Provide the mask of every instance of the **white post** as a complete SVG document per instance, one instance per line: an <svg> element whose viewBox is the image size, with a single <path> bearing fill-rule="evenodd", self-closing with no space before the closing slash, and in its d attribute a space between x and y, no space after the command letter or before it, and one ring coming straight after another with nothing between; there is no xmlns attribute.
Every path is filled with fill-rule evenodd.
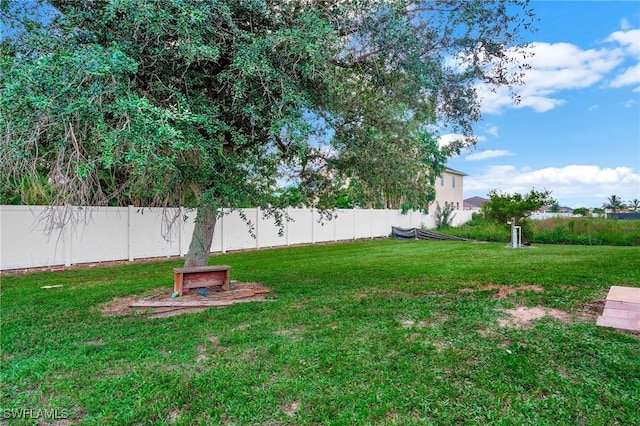
<svg viewBox="0 0 640 426"><path fill-rule="evenodd" d="M220 223L221 243L221 253L226 253L225 244L224 219L225 215L224 212L224 208L221 209Z"/></svg>
<svg viewBox="0 0 640 426"><path fill-rule="evenodd" d="M285 219L285 243L288 247L290 245L289 240L289 221ZM286 217L289 217L290 215L290 209L288 206L286 209Z"/></svg>
<svg viewBox="0 0 640 426"><path fill-rule="evenodd" d="M513 226L512 231L512 244L511 242L512 247L516 248L521 247L522 243L521 242L521 227L519 226Z"/></svg>
<svg viewBox="0 0 640 426"><path fill-rule="evenodd" d="M314 244L315 244L315 240L314 225L315 220L314 209L312 208L310 209L311 213L311 243Z"/></svg>
<svg viewBox="0 0 640 426"><path fill-rule="evenodd" d="M389 213L389 208L388 210L385 206L385 233L387 233L388 234L382 236L387 236L391 233L389 225L389 217L388 219Z"/></svg>
<svg viewBox="0 0 640 426"><path fill-rule="evenodd" d="M260 248L259 239L259 227L260 213L260 209L258 206L256 209L256 223L255 227L256 245L256 249L258 249Z"/></svg>
<svg viewBox="0 0 640 426"><path fill-rule="evenodd" d="M183 234L184 233L185 223L184 219L185 217L185 210L183 207L179 207L179 213L180 215L178 224L179 224L178 230L179 240L179 254L182 258L186 255L188 248L186 244L187 240Z"/></svg>
<svg viewBox="0 0 640 426"><path fill-rule="evenodd" d="M134 261L135 257L134 256L135 245L134 212L134 206L129 204L128 209L128 217L127 224L128 228L127 233L128 259L130 261Z"/></svg>
<svg viewBox="0 0 640 426"><path fill-rule="evenodd" d="M372 239L374 238L373 231L373 209L371 208L369 209L370 213L370 239Z"/></svg>
<svg viewBox="0 0 640 426"><path fill-rule="evenodd" d="M357 209L354 208L352 209L353 213L353 231L352 229L353 236L353 240L356 240L356 228L357 216L357 212L356 214Z"/></svg>
<svg viewBox="0 0 640 426"><path fill-rule="evenodd" d="M64 240L64 250L65 248L64 265L66 267L71 266L72 262L72 256L71 233L71 227L70 223L65 223L67 224L63 224Z"/></svg>

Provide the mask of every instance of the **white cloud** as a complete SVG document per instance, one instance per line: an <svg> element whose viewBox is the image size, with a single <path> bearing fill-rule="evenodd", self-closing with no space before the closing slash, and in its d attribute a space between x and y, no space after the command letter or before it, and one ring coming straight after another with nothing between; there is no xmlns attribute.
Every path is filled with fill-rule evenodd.
<svg viewBox="0 0 640 426"><path fill-rule="evenodd" d="M627 53L637 58L640 58L640 29L631 29L624 31L617 31L611 34L605 41L618 43L624 48Z"/></svg>
<svg viewBox="0 0 640 426"><path fill-rule="evenodd" d="M637 103L637 101L632 99L627 101L623 104L626 108L630 108L636 105Z"/></svg>
<svg viewBox="0 0 640 426"><path fill-rule="evenodd" d="M624 71L616 76L612 82L610 83L611 87L620 87L628 85L632 85L640 83L640 62L634 66L628 68Z"/></svg>
<svg viewBox="0 0 640 426"><path fill-rule="evenodd" d="M600 207L612 193L619 196L624 200L636 198L640 195L640 174L627 167L607 168L591 165L570 165L560 168L546 168L535 170L525 168L519 169L514 166L491 166L481 175L472 175L465 178L464 183L464 189L466 194L470 193L484 195L493 190L498 190L510 193L525 193L532 189L541 190L545 189L552 191L552 196L562 204L572 207Z"/></svg>
<svg viewBox="0 0 640 426"><path fill-rule="evenodd" d="M593 111L597 109L598 109L598 105L593 105L588 108L589 111Z"/></svg>
<svg viewBox="0 0 640 426"><path fill-rule="evenodd" d="M464 139L464 136L460 134L450 133L448 134L440 135L438 139L438 144L440 148L441 148L445 147L454 142L459 141Z"/></svg>
<svg viewBox="0 0 640 426"><path fill-rule="evenodd" d="M466 137L463 134L449 133L447 134L443 134L438 137L438 144L441 149L455 142L464 141ZM486 141L487 138L483 136L479 136L475 137L476 142L481 142Z"/></svg>
<svg viewBox="0 0 640 426"><path fill-rule="evenodd" d="M631 29L632 27L629 21L625 18L623 18L620 22L620 28L625 31Z"/></svg>
<svg viewBox="0 0 640 426"><path fill-rule="evenodd" d="M495 126L490 126L486 131L487 134L497 137L499 137L499 131L498 127L494 125Z"/></svg>
<svg viewBox="0 0 640 426"><path fill-rule="evenodd" d="M508 90L503 87L492 89L486 86L477 86L479 96L482 100L481 109L483 113L496 114L507 108L530 108L538 112L545 112L567 103L560 95L562 91L583 89L608 80L609 87L619 87L640 84L640 29L627 29L611 33L603 42L607 45L599 49L584 49L573 44L564 42L554 43L536 42L529 45L526 50L533 55L525 60L531 67L523 72L523 85L515 87L514 91L520 100L519 104L515 105Z"/></svg>
<svg viewBox="0 0 640 426"><path fill-rule="evenodd" d="M628 56L635 59L635 64L627 67L610 82L611 87L620 87L630 85L634 85L640 83L640 29L628 29L623 26L623 31L617 31L611 34L605 41L617 44L622 51Z"/></svg>
<svg viewBox="0 0 640 426"><path fill-rule="evenodd" d="M514 156L515 154L510 151L506 150L488 150L480 152L471 154L466 157L464 161L477 161L489 159L502 157L509 156Z"/></svg>

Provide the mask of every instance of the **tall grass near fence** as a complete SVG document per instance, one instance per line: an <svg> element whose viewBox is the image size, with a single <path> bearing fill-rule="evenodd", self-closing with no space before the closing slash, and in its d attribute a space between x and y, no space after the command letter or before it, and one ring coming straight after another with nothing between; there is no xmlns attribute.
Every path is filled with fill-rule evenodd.
<svg viewBox="0 0 640 426"><path fill-rule="evenodd" d="M598 245L606 245L627 246L640 245L640 220L625 220L598 218L559 218L532 221L533 236L532 241L538 243L561 244Z"/></svg>
<svg viewBox="0 0 640 426"><path fill-rule="evenodd" d="M528 220L528 241L532 243L551 244L633 246L640 246L640 220L625 220L598 218L574 218L559 217L540 220ZM510 242L509 226L489 222L481 218L476 218L462 226L443 230L446 233L479 241Z"/></svg>

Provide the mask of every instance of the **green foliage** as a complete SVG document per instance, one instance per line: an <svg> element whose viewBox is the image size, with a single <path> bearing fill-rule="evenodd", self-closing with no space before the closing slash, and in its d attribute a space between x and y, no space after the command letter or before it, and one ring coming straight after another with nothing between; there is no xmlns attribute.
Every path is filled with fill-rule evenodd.
<svg viewBox="0 0 640 426"><path fill-rule="evenodd" d="M573 210L573 214L576 215L584 217L588 216L591 214L589 209L587 208L581 207L583 208L577 208Z"/></svg>
<svg viewBox="0 0 640 426"><path fill-rule="evenodd" d="M502 224L487 220L481 213L474 213L474 214L471 220L459 226L443 229L442 232L448 234L476 241L501 242L509 242L511 237L509 229Z"/></svg>
<svg viewBox="0 0 640 426"><path fill-rule="evenodd" d="M434 214L435 216L436 229L441 230L450 227L451 223L455 216L453 204L446 204L443 209L437 202Z"/></svg>
<svg viewBox="0 0 640 426"><path fill-rule="evenodd" d="M359 177L368 203L385 205L407 203L420 208L433 199L429 186L448 156L462 147L459 143L441 151L424 127L442 119L471 136L471 124L479 118L473 86L479 80L507 86L518 82L518 75L504 75L501 64L510 60L503 52L518 41L518 27L530 25L531 12L524 2L516 1L514 10L484 2L434 3L363 2L315 3L301 7L293 1L258 2L175 0L141 3L132 0L100 2L53 0L28 14L17 2L8 1L2 11L3 20L13 23L16 30L2 41L2 101L0 111L6 140L1 157L3 170L20 182L25 174L45 178L57 204L141 203L149 206L204 201L200 196L209 192L218 205L269 205L282 167L296 171L300 190L308 192L306 198L320 203L334 196L323 192L341 187L327 182L339 176ZM460 69L445 66L442 58L456 53L467 57ZM339 155L327 155L309 140L326 143ZM38 19L37 15L51 14L52 19ZM482 48L483 55L472 54Z"/></svg>
<svg viewBox="0 0 640 426"><path fill-rule="evenodd" d="M603 204L603 208L612 210L613 212L617 212L617 211L625 208L625 207L624 203L620 197L614 194L614 195L610 196L607 200L608 201Z"/></svg>
<svg viewBox="0 0 640 426"><path fill-rule="evenodd" d="M174 317L151 319L139 312L120 316L103 316L102 305L122 296L132 300L172 286L171 270L179 261L170 261L3 276L0 345L3 414L9 409L64 410L71 418L57 422L81 425L146 424L410 424L636 424L640 400L636 378L640 376L640 346L634 334L595 326L595 317L601 313L604 296L611 285L635 286L640 280L640 261L633 247L546 246L533 250L507 250L503 244L387 240L245 252L217 256L215 261L233 266L232 278L246 282L259 282L272 289L269 302L241 304ZM567 323L546 316L522 328L498 325L509 316L500 310L519 306L562 309L572 319ZM41 419L7 419L12 426L54 421ZM496 286L512 292L499 299Z"/></svg>
<svg viewBox="0 0 640 426"><path fill-rule="evenodd" d="M532 189L529 193L525 194L516 193L512 194L502 193L494 190L488 194L489 200L484 203L481 210L485 218L496 223L505 224L515 218L516 222L520 222L527 217L533 212L541 208L542 206L554 204L556 202L550 197L551 191L536 191Z"/></svg>
<svg viewBox="0 0 640 426"><path fill-rule="evenodd" d="M527 239L531 238L531 228L526 219L533 212L545 205L549 205L558 204L550 197L551 191L535 191L533 188L528 194L509 194L496 191L492 191L488 194L489 198L482 206L481 210L485 218L489 221L509 227L517 225L523 227L521 228L523 239Z"/></svg>
<svg viewBox="0 0 640 426"><path fill-rule="evenodd" d="M481 117L475 87L480 82L507 88L520 83L522 74L507 72L523 53L520 35L531 24L532 14L525 1L491 2L473 0L409 2L356 0L340 2L177 0L141 2L137 0L102 1L50 0L33 13L26 13L18 0L3 1L2 19L16 27L9 37L2 38L0 121L3 136L0 166L4 180L0 192L13 200L18 192L26 202L25 178L54 205L88 205L127 204L216 208L254 206L269 210L281 207L273 196L284 179L296 184L303 204L326 209L335 207L336 195L350 179L358 180L357 195L348 201L360 205L424 209L433 198L432 183L449 157L473 141L472 125ZM442 122L465 136L463 140L441 149L428 129ZM454 68L447 62L452 57L460 62ZM47 9L51 19L41 18Z"/></svg>

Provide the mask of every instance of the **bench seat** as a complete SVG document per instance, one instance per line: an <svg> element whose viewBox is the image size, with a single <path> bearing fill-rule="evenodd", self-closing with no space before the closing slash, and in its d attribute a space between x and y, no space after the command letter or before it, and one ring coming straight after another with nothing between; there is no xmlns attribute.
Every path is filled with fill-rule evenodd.
<svg viewBox="0 0 640 426"><path fill-rule="evenodd" d="M229 272L232 266L226 265L214 265L210 266L174 268L174 292L181 296L185 289L209 287L217 287L221 290L229 290Z"/></svg>

